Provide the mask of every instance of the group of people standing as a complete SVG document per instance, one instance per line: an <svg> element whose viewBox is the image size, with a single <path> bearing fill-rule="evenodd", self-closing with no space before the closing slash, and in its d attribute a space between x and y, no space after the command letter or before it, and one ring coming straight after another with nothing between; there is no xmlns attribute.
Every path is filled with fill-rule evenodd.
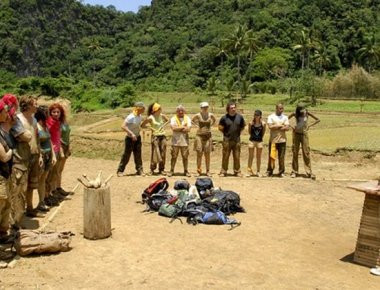
<svg viewBox="0 0 380 290"><path fill-rule="evenodd" d="M149 175L153 175L158 166L158 174L170 176L174 174L175 167L179 153L181 153L183 164L184 176L191 177L188 167L189 153L189 133L192 127L197 127L194 145L197 158L197 176L202 175L202 159L204 155L206 168L205 175L212 176L210 169L211 157L211 151L213 151L212 132L212 127L216 122L215 116L208 111L209 107L208 102L201 102L200 107L200 112L191 118L186 113L185 108L181 105L177 106L175 115L170 119L162 113L161 105L157 103L151 104L148 108L148 118L142 118L146 108L142 102L137 102L132 113L127 116L122 125L122 129L127 133L125 140L125 148L117 172L117 176L123 176L123 172L133 152L137 175L144 175L141 151L142 144L140 133L141 128L150 128L152 132L150 170ZM248 172L247 176L263 176L260 172L264 138L267 128L270 132L268 151L268 163L266 176L272 176L274 172L276 159L278 159L278 176L283 177L285 172L286 132L291 129L293 133L293 156L291 177L296 177L298 173L298 154L301 146L307 177L315 179L315 175L311 172L310 152L308 134L308 129L320 121L316 116L306 110L305 105L299 104L294 112L287 117L284 113L284 106L278 103L274 113L268 116L267 122L264 121L261 110L256 110L252 119L248 124L249 141ZM218 129L223 134L222 151L222 164L219 176L223 177L227 175L229 160L231 153L233 157L233 170L235 176L242 177L240 162L241 144L241 134L245 127L246 123L243 116L237 112L236 102L229 102L226 107L226 114L219 120ZM172 130L170 171L165 173L165 167L167 140L165 128L168 124ZM294 127L289 123L290 118L296 118ZM253 169L253 161L256 154L256 170ZM310 124L310 118L315 120Z"/></svg>
<svg viewBox="0 0 380 290"><path fill-rule="evenodd" d="M0 242L5 242L9 237L9 230L16 231L20 228L24 214L30 217L38 217L41 213L49 211L49 207L58 205L61 200L70 193L61 188L62 174L66 160L70 154L70 128L66 121L66 113L62 105L58 103L54 103L49 106L38 106L37 98L30 96L23 96L19 99L11 94L5 94L0 101ZM37 206L33 206L33 191L37 189L39 202Z"/></svg>

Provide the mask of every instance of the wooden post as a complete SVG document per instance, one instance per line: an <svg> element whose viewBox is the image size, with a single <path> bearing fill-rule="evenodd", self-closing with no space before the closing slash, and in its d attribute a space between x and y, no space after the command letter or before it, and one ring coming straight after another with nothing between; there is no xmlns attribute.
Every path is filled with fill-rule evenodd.
<svg viewBox="0 0 380 290"><path fill-rule="evenodd" d="M84 237L93 240L106 238L111 235L111 207L110 186L98 188L90 188L84 187L84 202L83 206L84 230Z"/></svg>

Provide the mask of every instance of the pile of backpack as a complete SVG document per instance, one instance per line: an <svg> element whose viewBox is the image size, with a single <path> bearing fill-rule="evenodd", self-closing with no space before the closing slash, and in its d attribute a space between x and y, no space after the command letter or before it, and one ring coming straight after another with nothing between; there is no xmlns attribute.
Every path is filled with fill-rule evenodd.
<svg viewBox="0 0 380 290"><path fill-rule="evenodd" d="M229 216L238 212L245 212L244 208L240 205L240 198L239 194L235 192L214 187L212 179L206 177L204 178L197 178L195 185L190 185L187 180L177 180L174 185L174 189L169 190L169 184L166 178L160 178L148 186L142 193L142 203L147 205L144 212L158 212L159 215L171 218L171 222L182 217L186 217L188 223L195 225L199 223L208 224L227 224L233 227L242 224Z"/></svg>

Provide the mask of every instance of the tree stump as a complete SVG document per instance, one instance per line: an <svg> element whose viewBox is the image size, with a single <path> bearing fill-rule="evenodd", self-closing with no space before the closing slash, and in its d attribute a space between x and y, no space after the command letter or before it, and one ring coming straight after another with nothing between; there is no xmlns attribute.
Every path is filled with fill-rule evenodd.
<svg viewBox="0 0 380 290"><path fill-rule="evenodd" d="M111 235L111 207L110 186L98 188L90 188L84 187L84 204L83 208L84 228L84 237L93 240L106 238Z"/></svg>

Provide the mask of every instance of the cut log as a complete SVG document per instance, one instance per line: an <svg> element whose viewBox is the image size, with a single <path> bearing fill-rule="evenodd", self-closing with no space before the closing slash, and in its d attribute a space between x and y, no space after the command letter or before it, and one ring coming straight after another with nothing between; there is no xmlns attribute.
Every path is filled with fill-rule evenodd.
<svg viewBox="0 0 380 290"><path fill-rule="evenodd" d="M83 207L84 229L83 233L85 238L93 240L106 238L111 235L111 207L110 186L105 186L107 187L95 188L97 189L84 187L84 202Z"/></svg>

